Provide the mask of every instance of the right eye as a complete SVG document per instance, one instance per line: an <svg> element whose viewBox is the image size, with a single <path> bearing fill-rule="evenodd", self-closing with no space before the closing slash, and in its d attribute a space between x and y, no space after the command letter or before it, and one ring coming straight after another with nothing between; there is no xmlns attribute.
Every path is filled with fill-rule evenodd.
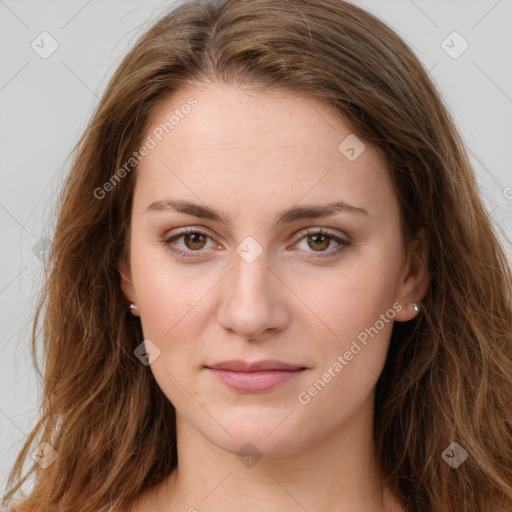
<svg viewBox="0 0 512 512"><path fill-rule="evenodd" d="M202 252L206 239L210 238L206 232L197 228L185 228L166 238L163 242L168 249L174 253L187 258L194 257L193 252ZM183 237L183 243L185 244L185 248L179 248L173 243L179 239Z"/></svg>

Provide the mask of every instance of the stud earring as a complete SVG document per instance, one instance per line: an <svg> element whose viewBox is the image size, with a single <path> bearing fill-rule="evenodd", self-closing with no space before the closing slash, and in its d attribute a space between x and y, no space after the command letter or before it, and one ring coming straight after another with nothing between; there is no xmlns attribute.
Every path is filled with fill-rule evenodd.
<svg viewBox="0 0 512 512"><path fill-rule="evenodd" d="M420 307L421 303L419 303L413 302L412 305L413 308L416 313L419 313L420 311Z"/></svg>
<svg viewBox="0 0 512 512"><path fill-rule="evenodd" d="M132 310L137 309L137 306L133 303L132 302L129 306L130 309Z"/></svg>

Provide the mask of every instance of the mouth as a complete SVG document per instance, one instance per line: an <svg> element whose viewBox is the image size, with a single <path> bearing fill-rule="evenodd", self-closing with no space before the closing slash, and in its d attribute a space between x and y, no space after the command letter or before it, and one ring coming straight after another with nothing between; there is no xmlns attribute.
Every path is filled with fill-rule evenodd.
<svg viewBox="0 0 512 512"><path fill-rule="evenodd" d="M212 376L230 388L247 393L268 391L284 384L303 374L308 368L302 366L275 360L269 360L254 362L247 362L240 360L232 360L218 363L205 367Z"/></svg>

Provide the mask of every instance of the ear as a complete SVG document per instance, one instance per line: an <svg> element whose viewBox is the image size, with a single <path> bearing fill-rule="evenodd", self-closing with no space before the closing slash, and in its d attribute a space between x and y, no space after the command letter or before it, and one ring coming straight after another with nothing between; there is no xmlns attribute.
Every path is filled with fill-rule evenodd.
<svg viewBox="0 0 512 512"><path fill-rule="evenodd" d="M127 300L131 303L136 303L136 296L132 280L130 266L123 258L118 261L118 268L120 272L120 286L123 293ZM131 311L135 316L139 316L138 313L138 309L132 309Z"/></svg>
<svg viewBox="0 0 512 512"><path fill-rule="evenodd" d="M418 315L413 306L414 302L419 303L425 296L428 290L430 283L430 276L428 272L428 250L424 228L421 228L415 236L411 239L408 252L403 268L400 275L397 290L397 295L396 300L404 307L395 314L395 320L402 322L410 320Z"/></svg>

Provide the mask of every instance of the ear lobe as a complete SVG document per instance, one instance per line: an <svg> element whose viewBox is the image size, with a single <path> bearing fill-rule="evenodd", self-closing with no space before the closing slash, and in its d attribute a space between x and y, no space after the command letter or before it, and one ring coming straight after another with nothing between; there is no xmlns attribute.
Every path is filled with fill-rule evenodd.
<svg viewBox="0 0 512 512"><path fill-rule="evenodd" d="M428 270L428 248L426 238L425 229L421 228L411 241L407 257L401 275L397 290L397 301L404 306L395 316L395 320L401 322L410 320L418 314L413 303L419 303L425 296L430 285L430 276Z"/></svg>

